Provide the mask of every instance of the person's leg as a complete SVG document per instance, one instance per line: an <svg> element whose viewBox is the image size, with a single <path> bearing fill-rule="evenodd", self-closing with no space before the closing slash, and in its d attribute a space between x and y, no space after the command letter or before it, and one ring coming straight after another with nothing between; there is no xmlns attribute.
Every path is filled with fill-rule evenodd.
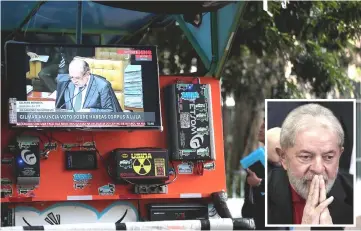
<svg viewBox="0 0 361 231"><path fill-rule="evenodd" d="M50 65L45 67L40 71L38 75L39 77L44 83L47 88L50 92L54 92L56 89L56 79L58 72L59 67L58 66L57 64L52 64Z"/></svg>

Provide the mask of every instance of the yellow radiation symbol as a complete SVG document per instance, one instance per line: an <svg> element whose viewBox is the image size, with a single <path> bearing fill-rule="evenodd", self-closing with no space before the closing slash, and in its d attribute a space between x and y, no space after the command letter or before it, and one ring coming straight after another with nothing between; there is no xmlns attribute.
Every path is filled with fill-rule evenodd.
<svg viewBox="0 0 361 231"><path fill-rule="evenodd" d="M151 170L151 166L152 166L150 161L148 160L150 159L143 158L141 159L135 159L133 162L133 168L135 172L139 175L144 175L148 174Z"/></svg>

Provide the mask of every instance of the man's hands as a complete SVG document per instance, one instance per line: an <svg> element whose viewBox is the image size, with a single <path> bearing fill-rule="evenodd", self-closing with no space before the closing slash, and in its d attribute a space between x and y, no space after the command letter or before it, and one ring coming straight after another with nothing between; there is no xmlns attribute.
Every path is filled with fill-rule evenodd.
<svg viewBox="0 0 361 231"><path fill-rule="evenodd" d="M329 209L327 207L321 212L320 217L320 224L333 224L332 219L331 215L330 217ZM326 200L326 189L325 182L322 176L319 176L320 180L320 202L322 202ZM332 198L334 197L329 197Z"/></svg>
<svg viewBox="0 0 361 231"><path fill-rule="evenodd" d="M27 54L31 59L36 58L38 58L38 55L36 53L32 52L27 52Z"/></svg>
<svg viewBox="0 0 361 231"><path fill-rule="evenodd" d="M303 213L302 222L301 224L333 224L329 211L327 207L331 204L334 198L332 197L326 199L326 189L324 180L322 176L315 175L311 183L309 193Z"/></svg>
<svg viewBox="0 0 361 231"><path fill-rule="evenodd" d="M249 175L247 177L247 182L250 186L255 187L255 186L259 186L262 180L262 179L257 177L257 176L254 172L249 169L246 169Z"/></svg>

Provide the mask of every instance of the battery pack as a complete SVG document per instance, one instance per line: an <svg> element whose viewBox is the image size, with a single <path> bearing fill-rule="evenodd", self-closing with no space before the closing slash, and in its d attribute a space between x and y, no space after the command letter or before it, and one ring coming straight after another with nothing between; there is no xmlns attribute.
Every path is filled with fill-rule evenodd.
<svg viewBox="0 0 361 231"><path fill-rule="evenodd" d="M112 151L111 156L113 160L113 174L115 174L115 180L119 183L125 183L124 180L132 182L139 184L149 184L163 182L169 179L168 164L169 159L168 156L168 151L164 149L116 149Z"/></svg>
<svg viewBox="0 0 361 231"><path fill-rule="evenodd" d="M40 158L39 139L38 137L30 136L21 136L17 138L17 143L15 149L15 165L14 163L15 169L15 176L17 185L31 186L32 185L38 185L40 181Z"/></svg>
<svg viewBox="0 0 361 231"><path fill-rule="evenodd" d="M66 161L65 162L65 168L68 170L90 170L97 169L97 163L96 152L94 151L66 151L65 154Z"/></svg>
<svg viewBox="0 0 361 231"><path fill-rule="evenodd" d="M215 160L214 139L213 129L211 89L210 85L206 84L190 84L178 83L165 87L165 99L168 127L168 141L172 159L175 160Z"/></svg>

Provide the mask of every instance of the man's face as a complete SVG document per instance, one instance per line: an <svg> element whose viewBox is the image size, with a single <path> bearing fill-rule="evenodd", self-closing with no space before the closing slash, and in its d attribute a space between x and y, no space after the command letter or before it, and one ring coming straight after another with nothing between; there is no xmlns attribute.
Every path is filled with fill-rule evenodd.
<svg viewBox="0 0 361 231"><path fill-rule="evenodd" d="M84 73L83 69L81 68L69 68L69 73L72 83L77 87L83 87L87 83L89 76L89 72Z"/></svg>
<svg viewBox="0 0 361 231"><path fill-rule="evenodd" d="M313 127L300 130L296 135L296 138L294 147L283 150L282 166L287 170L290 183L298 194L305 199L307 198L311 182L314 175L322 175L325 181L327 193L331 190L337 175L340 156L344 149L338 146L338 138L336 134L328 129L320 126L313 126Z"/></svg>

